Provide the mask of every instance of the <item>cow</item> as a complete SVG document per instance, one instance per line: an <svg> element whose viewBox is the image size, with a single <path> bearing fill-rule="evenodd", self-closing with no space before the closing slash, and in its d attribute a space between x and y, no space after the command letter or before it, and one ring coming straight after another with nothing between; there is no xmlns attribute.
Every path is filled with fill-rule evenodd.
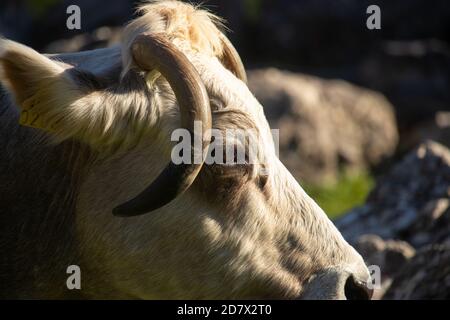
<svg viewBox="0 0 450 320"><path fill-rule="evenodd" d="M26 46L7 39L0 39L0 138L0 284L0 298L100 299L370 299L372 292L368 270L361 256L344 239L324 212L305 192L277 157L274 142L262 107L247 87L245 70L235 49L222 31L222 21L207 11L181 1L149 1L140 7L138 16L125 27L120 45L96 50L63 54L43 55ZM212 143L211 132L213 128L221 132L230 129L254 129L259 135L259 154L265 161L232 165L204 162ZM203 130L192 137L200 140L201 162L173 164L171 134L180 127L194 133L194 123L200 123ZM80 290L68 290L68 266L79 266L81 281ZM245 141L232 140L237 150L245 147Z"/></svg>

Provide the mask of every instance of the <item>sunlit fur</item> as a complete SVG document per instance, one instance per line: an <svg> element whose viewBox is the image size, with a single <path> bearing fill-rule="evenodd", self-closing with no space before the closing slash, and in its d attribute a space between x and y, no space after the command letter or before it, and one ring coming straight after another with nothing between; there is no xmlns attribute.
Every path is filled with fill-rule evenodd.
<svg viewBox="0 0 450 320"><path fill-rule="evenodd" d="M132 64L129 47L131 43L136 36L145 32L160 33L165 34L167 38L171 40L180 48L187 50L198 52L214 57L221 57L223 53L222 43L219 37L220 32L218 27L222 27L222 20L208 11L202 10L191 5L182 3L178 1L152 1L149 3L141 5L137 12L142 15L130 23L125 30L123 51L124 71L125 73Z"/></svg>
<svg viewBox="0 0 450 320"><path fill-rule="evenodd" d="M0 40L1 82L7 86L19 109L25 100L33 96L40 96L39 113L55 123L55 130L47 134L58 142L72 138L88 145L96 151L97 158L90 162L80 179L79 185L75 186L76 241L81 257L83 274L89 275L81 292L85 297L146 298L344 298L343 283L350 273L365 280L368 272L360 255L348 245L326 215L304 191L277 158L267 121L262 108L244 83L223 67L221 60L222 51L219 35L220 20L207 12L177 1L154 1L143 5L139 11L142 15L127 26L121 47L76 54L59 55L48 58L29 48L8 40ZM178 106L171 88L161 76L155 79L135 68L130 55L130 46L135 36L145 31L162 33L182 51L197 69L210 97L213 114L213 127L223 130L237 128L253 128L260 135L263 164L255 166L205 166L193 186L185 193L166 206L148 215L127 219L112 217L112 208L136 195L152 181L170 160L169 135L179 124ZM64 215L64 206L60 203L53 216ZM28 287L23 291L32 296L46 296L45 292L32 293ZM246 145L236 140L238 147Z"/></svg>

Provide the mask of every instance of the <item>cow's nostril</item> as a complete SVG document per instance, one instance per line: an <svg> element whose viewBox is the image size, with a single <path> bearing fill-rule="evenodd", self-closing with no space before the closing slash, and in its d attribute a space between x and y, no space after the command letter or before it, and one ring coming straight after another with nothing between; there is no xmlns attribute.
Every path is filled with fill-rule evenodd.
<svg viewBox="0 0 450 320"><path fill-rule="evenodd" d="M345 287L345 295L348 300L370 300L372 297L373 293L373 289L369 287L367 283L365 282L359 281L354 278L354 276L349 276L346 282Z"/></svg>

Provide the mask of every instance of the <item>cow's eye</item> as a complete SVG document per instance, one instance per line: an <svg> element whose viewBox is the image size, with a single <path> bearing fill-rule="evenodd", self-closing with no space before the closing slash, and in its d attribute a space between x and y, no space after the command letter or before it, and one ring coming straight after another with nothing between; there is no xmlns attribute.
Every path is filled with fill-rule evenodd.
<svg viewBox="0 0 450 320"><path fill-rule="evenodd" d="M269 175L265 173L258 175L257 180L258 187L262 190L264 189L268 181Z"/></svg>
<svg viewBox="0 0 450 320"><path fill-rule="evenodd" d="M254 169L252 164L244 163L246 164L228 164L216 165L221 168L219 169L223 178L230 178L235 177L239 179L246 177L246 179L250 179L252 175L252 173Z"/></svg>
<svg viewBox="0 0 450 320"><path fill-rule="evenodd" d="M210 98L210 106L211 110L213 113L225 109L225 104L220 99L214 98Z"/></svg>

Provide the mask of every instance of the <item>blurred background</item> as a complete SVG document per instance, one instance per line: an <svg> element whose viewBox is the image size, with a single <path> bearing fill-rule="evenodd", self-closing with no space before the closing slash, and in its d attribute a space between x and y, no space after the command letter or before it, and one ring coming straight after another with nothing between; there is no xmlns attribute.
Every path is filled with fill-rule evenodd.
<svg viewBox="0 0 450 320"><path fill-rule="evenodd" d="M450 298L450 249L440 247L450 243L450 86L450 4L448 0L389 0L376 1L354 0L204 0L188 2L197 3L226 19L229 37L239 52L248 70L250 88L262 104L272 128L280 129L280 157L306 190L336 222L343 233L362 252L367 260L384 266L388 273L383 279L385 287L378 295L390 298L436 296ZM132 18L139 1L125 0L1 0L0 5L0 34L28 45L42 52L69 52L104 47L120 41L121 26ZM441 270L424 273L433 279L421 278L414 290L400 288L412 279L393 275L403 263L413 275L416 270ZM66 7L76 3L81 9L81 30L67 30L66 25ZM367 7L376 3L381 9L381 30L370 30L366 27ZM437 284L446 281L447 286L429 289L434 280ZM417 255L416 251L428 245L435 247ZM418 289L421 283L427 283L426 288Z"/></svg>

